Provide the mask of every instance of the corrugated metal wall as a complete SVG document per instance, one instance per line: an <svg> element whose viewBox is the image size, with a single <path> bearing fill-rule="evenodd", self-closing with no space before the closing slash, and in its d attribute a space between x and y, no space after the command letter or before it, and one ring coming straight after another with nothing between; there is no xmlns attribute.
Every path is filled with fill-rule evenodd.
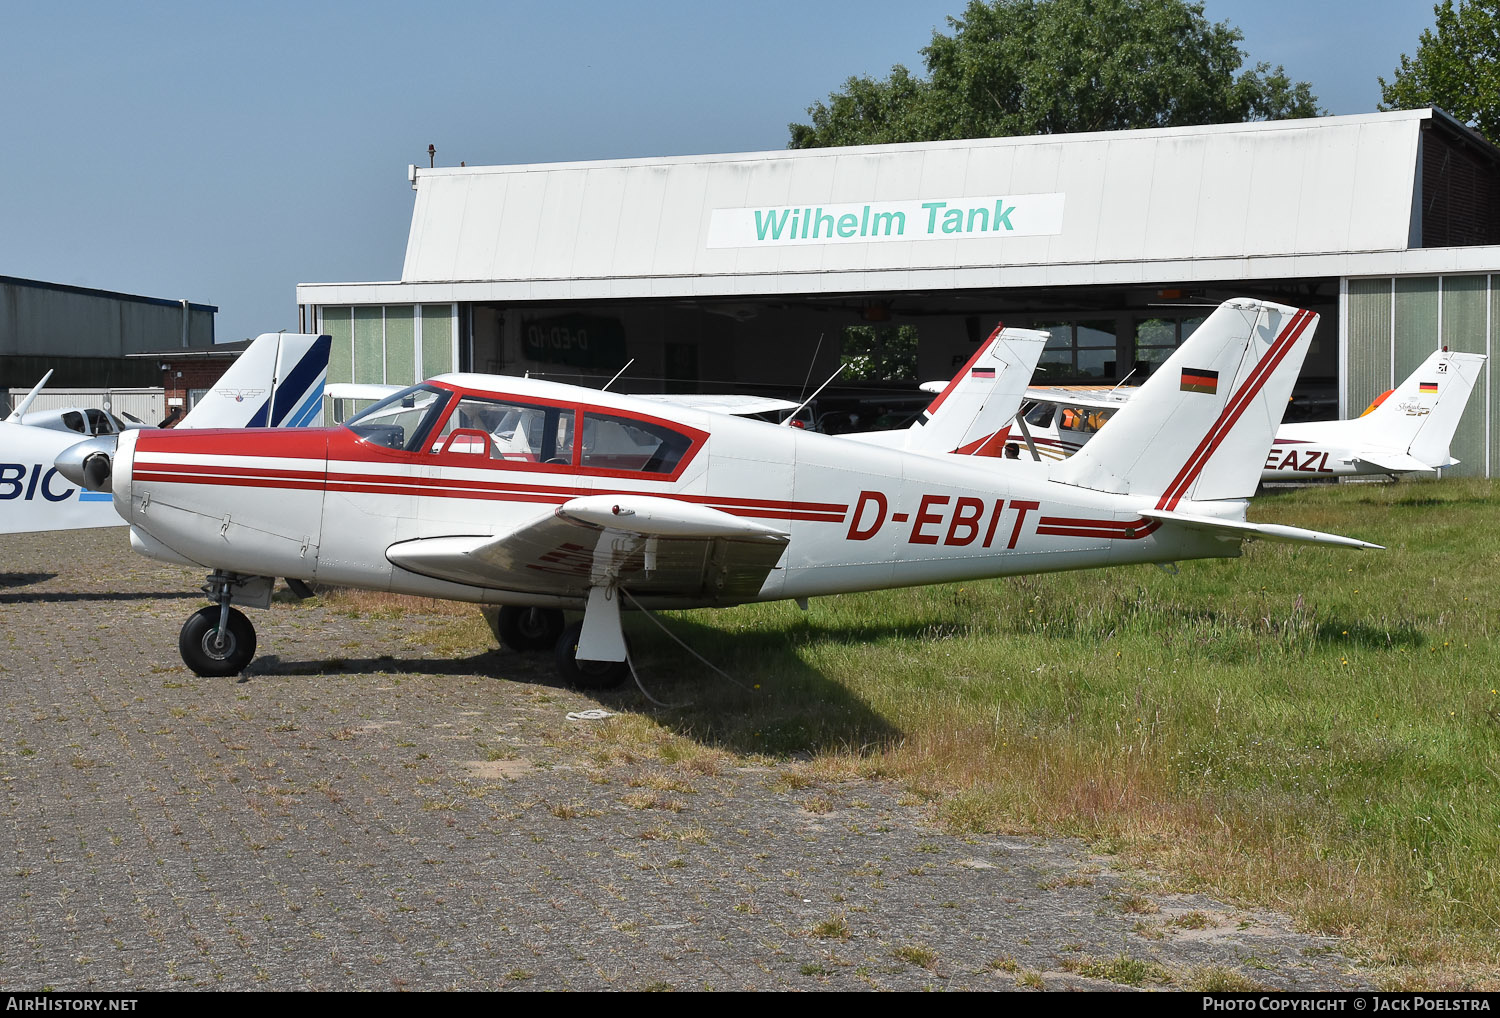
<svg viewBox="0 0 1500 1018"><path fill-rule="evenodd" d="M1489 353L1487 325L1489 276L1449 276L1442 279L1441 345L1453 351L1479 353ZM1486 453L1485 410L1489 397L1483 373L1476 385L1450 446L1451 455L1460 460L1460 464L1446 473L1458 475L1483 476L1485 472Z"/></svg>
<svg viewBox="0 0 1500 1018"><path fill-rule="evenodd" d="M1348 322L1345 329L1346 361L1344 416L1356 416L1378 395L1390 387L1391 365L1392 279L1353 279L1348 282Z"/></svg>
<svg viewBox="0 0 1500 1018"><path fill-rule="evenodd" d="M179 303L49 286L29 281L0 281L0 355L62 357L121 357L127 354L180 347L183 311ZM195 348L214 344L214 310L206 305L188 306L189 344Z"/></svg>
<svg viewBox="0 0 1500 1018"><path fill-rule="evenodd" d="M1455 351L1494 354L1496 329L1500 327L1500 292L1495 291L1496 275L1458 275L1347 280L1347 318L1344 329L1345 353L1344 416L1356 416L1378 395L1409 375L1434 350L1444 346ZM1488 476L1495 451L1500 448L1500 401L1489 385L1493 365L1486 363L1451 444L1451 454L1461 462L1443 473L1448 476Z"/></svg>

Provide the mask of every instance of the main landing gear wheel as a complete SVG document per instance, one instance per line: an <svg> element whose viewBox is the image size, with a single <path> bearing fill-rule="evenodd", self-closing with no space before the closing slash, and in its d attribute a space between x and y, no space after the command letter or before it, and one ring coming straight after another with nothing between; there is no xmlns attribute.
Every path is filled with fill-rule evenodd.
<svg viewBox="0 0 1500 1018"><path fill-rule="evenodd" d="M189 617L180 634L179 648L183 661L196 674L205 678L238 675L254 656L256 645L255 631L248 619L236 609L230 608L227 614L227 624L221 638L219 631L221 608L216 605L203 608Z"/></svg>
<svg viewBox="0 0 1500 1018"><path fill-rule="evenodd" d="M551 608L504 606L498 612L497 635L502 644L512 650L520 652L539 651L554 647L563 631L565 622L561 610Z"/></svg>
<svg viewBox="0 0 1500 1018"><path fill-rule="evenodd" d="M583 690L598 690L616 688L630 675L628 662L593 661L579 660L576 656L577 644L582 631L583 623L579 621L566 628L557 641L555 655L557 668L564 681L575 688Z"/></svg>

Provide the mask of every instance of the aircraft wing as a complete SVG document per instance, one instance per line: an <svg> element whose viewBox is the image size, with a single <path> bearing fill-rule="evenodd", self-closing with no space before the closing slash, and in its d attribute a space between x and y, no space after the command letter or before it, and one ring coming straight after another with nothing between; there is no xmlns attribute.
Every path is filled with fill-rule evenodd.
<svg viewBox="0 0 1500 1018"><path fill-rule="evenodd" d="M1233 539L1264 539L1297 543L1312 543L1371 550L1385 550L1381 546L1351 538L1288 526L1237 521L1162 510L1140 510L1141 516Z"/></svg>
<svg viewBox="0 0 1500 1018"><path fill-rule="evenodd" d="M637 595L706 599L734 603L756 595L779 560L790 537L785 531L692 502L652 496L612 495L577 497L502 535L424 537L394 544L387 551L388 561L411 572L480 587L586 597L591 587L620 586Z"/></svg>
<svg viewBox="0 0 1500 1018"><path fill-rule="evenodd" d="M1126 403L1136 388L1114 389L1091 386L1073 387L1028 387L1024 398L1029 401L1057 404L1077 407L1118 409Z"/></svg>
<svg viewBox="0 0 1500 1018"><path fill-rule="evenodd" d="M778 398L733 394L632 394L635 398L711 412L733 415L747 415L795 410L801 404Z"/></svg>

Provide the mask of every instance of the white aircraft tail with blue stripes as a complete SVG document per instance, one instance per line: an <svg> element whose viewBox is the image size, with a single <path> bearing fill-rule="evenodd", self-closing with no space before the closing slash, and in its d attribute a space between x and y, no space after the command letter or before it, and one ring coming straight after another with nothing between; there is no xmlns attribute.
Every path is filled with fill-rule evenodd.
<svg viewBox="0 0 1500 1018"><path fill-rule="evenodd" d="M298 334L265 334L257 338L179 424L178 428L295 427L319 424L331 342L330 337ZM108 493L89 491L69 482L54 466L57 455L87 440L114 449L115 434L92 437L73 431L26 424L24 414L0 421L0 535L124 525Z"/></svg>
<svg viewBox="0 0 1500 1018"><path fill-rule="evenodd" d="M177 426L191 428L303 427L315 422L321 413L331 341L328 335L270 333L259 336Z"/></svg>

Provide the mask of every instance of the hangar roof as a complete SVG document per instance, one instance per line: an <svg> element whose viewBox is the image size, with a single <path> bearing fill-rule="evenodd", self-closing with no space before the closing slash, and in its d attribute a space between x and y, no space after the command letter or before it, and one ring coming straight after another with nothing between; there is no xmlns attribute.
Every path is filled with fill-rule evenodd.
<svg viewBox="0 0 1500 1018"><path fill-rule="evenodd" d="M1494 268L1500 233L1500 153L1441 111L1425 110L1185 128L789 151L528 165L411 169L416 201L400 284L302 284L298 301L310 303L712 296L1337 275L1460 269L1475 257ZM1464 152L1473 166L1459 199L1435 206L1436 188L1453 188L1448 156ZM1485 254L1452 254L1465 246L1483 245Z"/></svg>

